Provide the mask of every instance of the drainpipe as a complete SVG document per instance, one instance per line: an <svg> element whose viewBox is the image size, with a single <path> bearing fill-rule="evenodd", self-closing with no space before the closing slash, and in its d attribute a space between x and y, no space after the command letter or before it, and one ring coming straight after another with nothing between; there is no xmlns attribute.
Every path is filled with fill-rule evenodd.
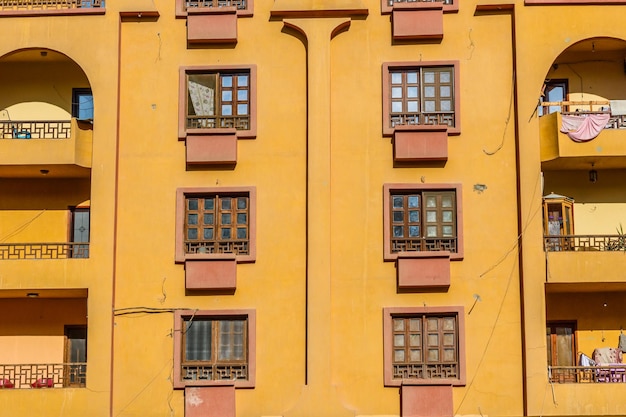
<svg viewBox="0 0 626 417"><path fill-rule="evenodd" d="M516 33L515 4L486 4L476 6L475 16L504 15L509 15L511 20L511 40L512 60L513 82L513 101L514 123L515 152L516 184L517 224L519 285L520 301L521 344L522 348L521 355L522 361L522 388L523 416L528 416L527 360L526 347L525 312L524 281L523 242L523 230L521 188L520 140L519 129L519 120L517 74Z"/></svg>

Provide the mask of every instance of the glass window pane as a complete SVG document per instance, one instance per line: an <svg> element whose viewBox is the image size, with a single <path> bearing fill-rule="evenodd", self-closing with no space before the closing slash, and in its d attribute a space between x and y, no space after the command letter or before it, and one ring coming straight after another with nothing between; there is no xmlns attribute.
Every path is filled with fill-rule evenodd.
<svg viewBox="0 0 626 417"><path fill-rule="evenodd" d="M237 228L237 239L247 239L247 229L245 228Z"/></svg>
<svg viewBox="0 0 626 417"><path fill-rule="evenodd" d="M238 86L243 87L248 86L248 75L239 75L237 78L237 80Z"/></svg>
<svg viewBox="0 0 626 417"><path fill-rule="evenodd" d="M230 225L232 220L232 217L230 213L222 213L221 218L221 224L224 225Z"/></svg>
<svg viewBox="0 0 626 417"><path fill-rule="evenodd" d="M432 84L435 83L435 72L434 72L431 70L425 70L424 73L424 83L428 84Z"/></svg>
<svg viewBox="0 0 626 417"><path fill-rule="evenodd" d="M452 207L452 196L450 195L443 195L441 198L441 206L444 207Z"/></svg>
<svg viewBox="0 0 626 417"><path fill-rule="evenodd" d="M198 237L198 231L196 228L192 228L187 230L187 239L192 240L196 240Z"/></svg>
<svg viewBox="0 0 626 417"><path fill-rule="evenodd" d="M405 346L405 339L403 334L398 334L394 335L394 346L397 347L401 347Z"/></svg>
<svg viewBox="0 0 626 417"><path fill-rule="evenodd" d="M214 198L207 198L205 199L204 200L204 206L206 210L213 210L214 208Z"/></svg>
<svg viewBox="0 0 626 417"><path fill-rule="evenodd" d="M435 226L428 226L427 229L427 237L437 237L437 227Z"/></svg>
<svg viewBox="0 0 626 417"><path fill-rule="evenodd" d="M222 92L222 101L232 101L232 90L225 90L223 91Z"/></svg>
<svg viewBox="0 0 626 417"><path fill-rule="evenodd" d="M410 346L415 347L417 347L421 346L421 335L419 334L412 334L409 336L409 340Z"/></svg>
<svg viewBox="0 0 626 417"><path fill-rule="evenodd" d="M409 327L411 331L420 331L421 329L422 320L418 318L412 318L414 319L410 319L410 323Z"/></svg>
<svg viewBox="0 0 626 417"><path fill-rule="evenodd" d="M418 226L409 226L409 237L419 237L420 235L420 227Z"/></svg>
<svg viewBox="0 0 626 417"><path fill-rule="evenodd" d="M450 86L440 86L440 96L443 97L451 97L451 90Z"/></svg>
<svg viewBox="0 0 626 417"><path fill-rule="evenodd" d="M405 354L404 350L394 350L394 362L404 362L405 358Z"/></svg>
<svg viewBox="0 0 626 417"><path fill-rule="evenodd" d="M455 349L444 349L443 352L443 361L448 362L456 362L456 358Z"/></svg>
<svg viewBox="0 0 626 417"><path fill-rule="evenodd" d="M432 208L437 207L437 198L434 196L427 196L426 199L426 207Z"/></svg>
<svg viewBox="0 0 626 417"><path fill-rule="evenodd" d="M393 229L393 236L396 237L404 237L404 228L401 226L394 226Z"/></svg>
<svg viewBox="0 0 626 417"><path fill-rule="evenodd" d="M391 80L392 84L401 84L402 82L402 74L399 72L392 72L391 75Z"/></svg>
<svg viewBox="0 0 626 417"><path fill-rule="evenodd" d="M410 362L415 363L421 363L422 361L421 354L421 350L419 349L411 349L410 352Z"/></svg>
<svg viewBox="0 0 626 417"><path fill-rule="evenodd" d="M438 318L428 318L427 321L427 326L426 326L428 331L437 331L439 328L439 322Z"/></svg>
<svg viewBox="0 0 626 417"><path fill-rule="evenodd" d="M198 200L196 199L189 199L187 200L188 204L188 209L191 210L197 210L198 208Z"/></svg>
<svg viewBox="0 0 626 417"><path fill-rule="evenodd" d="M419 111L418 102L416 101L408 101L407 104L407 111L410 112L417 112Z"/></svg>
<svg viewBox="0 0 626 417"><path fill-rule="evenodd" d="M402 102L399 102L395 101L393 102L392 103L392 109L391 111L395 113L401 113L403 110Z"/></svg>
<svg viewBox="0 0 626 417"><path fill-rule="evenodd" d="M223 75L221 78L223 88L224 87L232 87L233 85L233 81L232 76L228 75Z"/></svg>
<svg viewBox="0 0 626 417"><path fill-rule="evenodd" d="M419 216L420 212L417 210L413 210L409 211L409 222L414 223L416 223L420 221L420 217Z"/></svg>
<svg viewBox="0 0 626 417"><path fill-rule="evenodd" d="M426 214L426 221L429 223L436 223L437 221L437 212L435 211L427 211Z"/></svg>
<svg viewBox="0 0 626 417"><path fill-rule="evenodd" d="M214 239L214 229L212 228L204 228L203 231L204 239L206 240L210 240Z"/></svg>
<svg viewBox="0 0 626 417"><path fill-rule="evenodd" d="M434 98L435 96L435 87L431 86L426 86L424 89L424 97L430 98Z"/></svg>
<svg viewBox="0 0 626 417"><path fill-rule="evenodd" d="M455 344L455 339L454 334L450 333L447 333L443 335L443 346L454 346Z"/></svg>
<svg viewBox="0 0 626 417"><path fill-rule="evenodd" d="M221 114L224 116L231 116L232 114L232 105L222 105L222 110Z"/></svg>
<svg viewBox="0 0 626 417"><path fill-rule="evenodd" d="M435 112L436 110L436 102L431 100L424 102L424 111L429 112Z"/></svg>
<svg viewBox="0 0 626 417"><path fill-rule="evenodd" d="M411 71L406 73L406 77L408 85L409 84L417 84L418 82L418 72L416 71Z"/></svg>
<svg viewBox="0 0 626 417"><path fill-rule="evenodd" d="M451 71L443 71L441 72L440 73L440 82L443 83L449 83L451 80Z"/></svg>
<svg viewBox="0 0 626 417"><path fill-rule="evenodd" d="M393 322L393 330L396 331L403 331L404 329L404 319L394 319Z"/></svg>
<svg viewBox="0 0 626 417"><path fill-rule="evenodd" d="M451 111L452 109L452 102L449 100L441 100L440 103L440 110L443 111Z"/></svg>
<svg viewBox="0 0 626 417"><path fill-rule="evenodd" d="M238 197L237 200L237 208L240 209L246 209L247 207L247 199L244 197Z"/></svg>
<svg viewBox="0 0 626 417"><path fill-rule="evenodd" d="M442 227L442 233L443 237L453 237L454 235L452 226L447 226L447 225Z"/></svg>
<svg viewBox="0 0 626 417"><path fill-rule="evenodd" d="M200 319L191 322L185 321L185 361L211 361L211 338L212 334L211 329L212 322L209 320L198 320Z"/></svg>
<svg viewBox="0 0 626 417"><path fill-rule="evenodd" d="M198 215L196 214L188 214L187 224L190 225L194 225L198 224Z"/></svg>
<svg viewBox="0 0 626 417"><path fill-rule="evenodd" d="M247 90L239 89L237 93L237 99L240 101L247 101L248 99L248 92Z"/></svg>
<svg viewBox="0 0 626 417"><path fill-rule="evenodd" d="M402 98L403 96L403 91L402 87L392 87L391 90L391 97L394 98Z"/></svg>
<svg viewBox="0 0 626 417"><path fill-rule="evenodd" d="M419 207L419 196L417 195L410 195L412 196L408 196L408 207L411 208L415 208Z"/></svg>
<svg viewBox="0 0 626 417"><path fill-rule="evenodd" d="M439 360L439 350L437 349L429 349L428 352L428 361L431 362L438 362Z"/></svg>
<svg viewBox="0 0 626 417"><path fill-rule="evenodd" d="M221 231L221 238L224 239L230 239L232 235L232 233L231 228L223 228Z"/></svg>
<svg viewBox="0 0 626 417"><path fill-rule="evenodd" d="M439 335L436 333L429 333L427 337L428 346L430 347L434 347L439 346Z"/></svg>
<svg viewBox="0 0 626 417"><path fill-rule="evenodd" d="M237 114L240 115L247 115L248 113L248 105L246 104L238 104L237 107Z"/></svg>
<svg viewBox="0 0 626 417"><path fill-rule="evenodd" d="M237 216L237 224L242 225L248 224L247 223L247 214L245 213L238 213Z"/></svg>
<svg viewBox="0 0 626 417"><path fill-rule="evenodd" d="M392 197L393 207L396 208L403 208L404 203L403 198L402 196L394 196Z"/></svg>
<svg viewBox="0 0 626 417"><path fill-rule="evenodd" d="M213 225L214 223L214 216L211 212L210 214L205 214L204 217L204 224L207 225Z"/></svg>
<svg viewBox="0 0 626 417"><path fill-rule="evenodd" d="M452 222L453 217L452 215L452 211L446 210L444 211L442 211L442 221L445 222Z"/></svg>
<svg viewBox="0 0 626 417"><path fill-rule="evenodd" d="M448 331L454 331L456 326L456 321L454 317L444 317L442 321L442 326L443 330Z"/></svg>
<svg viewBox="0 0 626 417"><path fill-rule="evenodd" d="M221 201L221 209L224 210L229 210L232 208L231 199L232 198L222 198Z"/></svg>
<svg viewBox="0 0 626 417"><path fill-rule="evenodd" d="M393 214L393 222L397 222L402 223L404 222L404 212L402 211L394 211Z"/></svg>
<svg viewBox="0 0 626 417"><path fill-rule="evenodd" d="M408 87L407 90L407 97L410 98L417 98L418 96L418 91L419 91L418 87Z"/></svg>

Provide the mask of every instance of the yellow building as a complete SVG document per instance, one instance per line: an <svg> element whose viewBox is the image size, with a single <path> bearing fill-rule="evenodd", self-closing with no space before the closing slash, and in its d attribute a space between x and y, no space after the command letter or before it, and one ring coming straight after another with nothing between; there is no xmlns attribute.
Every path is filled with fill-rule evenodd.
<svg viewBox="0 0 626 417"><path fill-rule="evenodd" d="M626 318L626 234L626 30L622 0L417 1L377 0L0 0L0 416L370 417L411 416L626 416L626 365L622 364Z"/></svg>

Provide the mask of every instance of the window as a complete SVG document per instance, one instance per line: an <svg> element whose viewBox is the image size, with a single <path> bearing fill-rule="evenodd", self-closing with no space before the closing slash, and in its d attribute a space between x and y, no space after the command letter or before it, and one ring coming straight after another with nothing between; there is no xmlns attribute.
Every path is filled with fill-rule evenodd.
<svg viewBox="0 0 626 417"><path fill-rule="evenodd" d="M576 326L576 322L548 322L546 328L548 366L557 367L557 369L551 369L551 373L550 377L552 382L576 382L576 374L566 367L576 366L576 339L575 341Z"/></svg>
<svg viewBox="0 0 626 417"><path fill-rule="evenodd" d="M70 240L73 244L70 252L72 258L89 258L90 226L90 207L75 207L70 209L70 221L71 225L70 236ZM85 244L74 244L76 243L87 243Z"/></svg>
<svg viewBox="0 0 626 417"><path fill-rule="evenodd" d="M456 63L447 63L418 64L414 65L406 64L385 64L383 70L383 97L384 133L390 135L396 126L422 126L441 125L448 126L448 133L459 133L460 129L458 118L459 109L458 86L458 69Z"/></svg>
<svg viewBox="0 0 626 417"><path fill-rule="evenodd" d="M236 8L237 16L242 17L252 16L253 12L253 0L176 0L176 17L185 17L188 9L207 8L211 8L232 7Z"/></svg>
<svg viewBox="0 0 626 417"><path fill-rule="evenodd" d="M72 117L81 120L93 120L94 112L93 97L91 89L79 88L81 89L73 89L72 94Z"/></svg>
<svg viewBox="0 0 626 417"><path fill-rule="evenodd" d="M542 94L540 98L541 103L548 102L559 102L567 101L568 89L568 79L559 79L557 80L546 80L544 83ZM562 111L563 107L562 105L546 106L543 104L539 106L538 111L539 116L541 116L555 112Z"/></svg>
<svg viewBox="0 0 626 417"><path fill-rule="evenodd" d="M177 261L181 262L187 259L200 259L229 254L235 255L238 261L247 261L254 260L255 252L255 188L242 188L184 189L178 189L178 202L180 215L177 226L180 244L177 244Z"/></svg>
<svg viewBox="0 0 626 417"><path fill-rule="evenodd" d="M386 254L391 257L401 252L450 251L457 258L462 257L462 242L460 238L460 186L432 185L427 185L422 184L413 188L409 185L385 185L385 231L390 235L386 239Z"/></svg>
<svg viewBox="0 0 626 417"><path fill-rule="evenodd" d="M381 0L381 10L383 14L388 14L392 12L394 8L394 5L412 5L418 3L426 3L434 1L432 0ZM443 3L443 9L444 13L454 12L458 12L459 7L458 0L436 0Z"/></svg>
<svg viewBox="0 0 626 417"><path fill-rule="evenodd" d="M255 365L255 313L251 310L239 310L235 311L177 311L176 316L176 383L178 387L202 385L214 385L226 381L233 383L237 386L253 386Z"/></svg>
<svg viewBox="0 0 626 417"><path fill-rule="evenodd" d="M464 324L462 307L424 307L422 308L388 308L384 309L385 333L385 377L387 385L414 384L444 384L461 385L465 384L464 359Z"/></svg>
<svg viewBox="0 0 626 417"><path fill-rule="evenodd" d="M64 380L65 386L85 386L86 380L87 345L87 326L83 325L65 325L65 363L67 364L66 371L67 374Z"/></svg>
<svg viewBox="0 0 626 417"><path fill-rule="evenodd" d="M189 133L197 134L214 132L218 129L235 129L238 137L252 138L256 136L255 79L256 69L252 66L237 66L228 68L206 67L181 68L181 76L180 97L179 138L186 138Z"/></svg>

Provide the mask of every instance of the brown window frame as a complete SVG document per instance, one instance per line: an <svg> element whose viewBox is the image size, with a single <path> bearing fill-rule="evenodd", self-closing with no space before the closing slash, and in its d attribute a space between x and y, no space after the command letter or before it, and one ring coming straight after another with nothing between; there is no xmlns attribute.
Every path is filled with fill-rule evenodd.
<svg viewBox="0 0 626 417"><path fill-rule="evenodd" d="M238 17L249 17L253 16L254 4L254 0L243 0L246 6L242 8L239 4L242 0L193 0L191 1L204 4L199 8L210 8L231 7L236 8ZM176 18L186 17L189 0L176 0Z"/></svg>
<svg viewBox="0 0 626 417"><path fill-rule="evenodd" d="M418 128L424 126L447 126L448 135L460 135L460 88L459 61L431 61L429 62L408 62L384 63L382 72L383 78L383 136L392 136L396 127L407 126ZM434 84L425 85L424 78L425 71L430 70L439 73L445 69L451 71L451 76L449 81L444 84L449 87L452 102L449 110L441 110L441 88L436 88L442 86L441 81ZM436 109L428 111L424 110L424 95L425 87L434 86ZM411 111L403 105L402 111L392 111L393 102L400 102L407 103L407 101L418 102L418 107L415 111ZM407 100L409 94L407 87L417 88L418 96L411 100ZM407 82L407 73L418 72L417 82ZM402 100L398 100L398 97L392 97L394 90L400 88L402 92ZM403 81L399 84L393 82L393 74L400 74Z"/></svg>
<svg viewBox="0 0 626 417"><path fill-rule="evenodd" d="M383 217L384 225L384 252L385 260L395 260L401 253L421 253L426 254L430 252L449 251L451 260L461 260L464 255L462 209L462 193L460 184L387 184L383 185L384 203ZM424 196L437 198L439 200L446 195L453 196L450 209L453 213L451 221L443 221L443 213L441 203L436 207L427 207ZM428 212L437 212L437 236L427 236L426 231L429 226L427 220ZM402 208L394 207L394 197L402 197L405 203ZM410 207L408 203L410 197L416 196L420 207ZM403 227L404 236L395 238L395 227ZM446 226L452 227L452 236L443 236L443 228ZM419 228L419 236L410 235L410 227ZM419 213L417 221L411 218L411 210ZM398 218L397 213L402 213L402 222Z"/></svg>
<svg viewBox="0 0 626 417"><path fill-rule="evenodd" d="M212 188L181 188L177 190L176 243L176 261L182 263L188 260L231 258L235 256L237 262L254 262L256 258L256 187L214 187ZM215 201L213 210L189 210L188 202L192 199L211 199ZM247 222L246 227L247 237L238 239L236 235L237 231L235 222L239 214L245 214ZM197 214L198 222L198 240L188 239L190 226L188 222L189 214ZM220 201L225 201L226 198L235 199L244 198L248 205L245 209L237 208L237 204L231 200L231 209L219 210L221 206ZM221 221L222 215L230 215L233 231L230 238L222 238L221 231L225 228ZM213 238L204 238L203 224L206 214L213 215Z"/></svg>
<svg viewBox="0 0 626 417"><path fill-rule="evenodd" d="M204 66L180 67L179 102L179 139L184 139L190 134L217 134L235 131L237 138L255 138L257 129L256 114L256 65L234 65L230 66ZM197 117L198 124L189 126L190 118L194 118L193 102L189 92L189 85L190 77L194 77L199 80L203 77L214 79L214 85L213 114L207 115L199 115L204 117ZM222 114L223 103L222 96L223 91L231 91L233 100L226 101L232 106L231 115ZM230 87L222 85L223 80L230 76L237 83ZM247 86L239 85L237 79L241 76L247 76ZM247 105L247 112L238 115L238 105ZM246 91L247 99L239 99L237 94L241 91Z"/></svg>
<svg viewBox="0 0 626 417"><path fill-rule="evenodd" d="M237 388L250 388L255 386L256 356L256 310L177 310L175 314L174 337L174 388L182 388L193 386L210 386L233 385ZM235 321L244 321L244 328L242 338L244 359L218 359L216 356L219 349L220 322ZM186 356L187 331L193 323L201 321L209 321L211 330L211 360L188 360Z"/></svg>
<svg viewBox="0 0 626 417"><path fill-rule="evenodd" d="M382 14L388 14L392 13L395 5L403 6L407 4L424 3L428 3L432 0L417 0L417 2L413 1L405 0L381 0L381 10ZM459 8L459 0L443 0L443 12L445 13L458 12Z"/></svg>
<svg viewBox="0 0 626 417"><path fill-rule="evenodd" d="M384 345L384 376L386 386L415 385L449 385L460 386L465 385L465 335L464 308L460 306L448 307L392 307L383 309ZM441 329L434 331L428 331L427 323L434 318L439 322L445 319L454 318L455 327L452 331ZM425 349L428 345L428 340L432 340L433 335L437 336L438 343L431 345L437 353L440 360L427 361ZM417 360L406 359L410 355L411 347L420 347L419 352L421 359ZM405 327L409 320L415 320L421 324L421 330L412 330ZM413 334L419 339L419 344L410 346L404 343L398 344L403 338L405 343ZM443 352L447 349L453 349L454 360L443 360ZM443 340L448 340L451 333L454 339L452 344L443 344ZM398 360L396 353L402 351L406 360ZM395 323L404 322L405 328L401 330ZM445 375L446 367L449 373ZM434 377L430 375L439 375Z"/></svg>

